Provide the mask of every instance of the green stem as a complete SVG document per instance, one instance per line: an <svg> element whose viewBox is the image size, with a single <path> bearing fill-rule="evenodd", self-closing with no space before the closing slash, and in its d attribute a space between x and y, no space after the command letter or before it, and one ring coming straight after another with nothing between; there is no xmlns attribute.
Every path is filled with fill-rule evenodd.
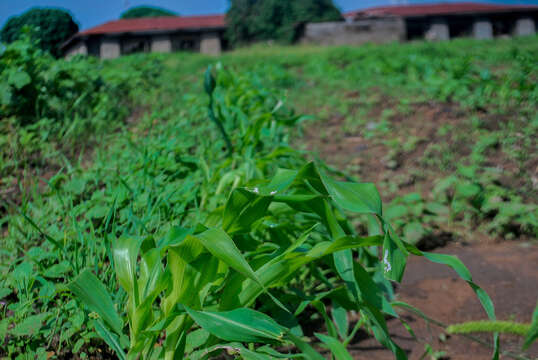
<svg viewBox="0 0 538 360"><path fill-rule="evenodd" d="M233 152L233 148L230 140L226 132L222 123L219 119L217 119L214 113L213 106L213 97L211 93L210 96L209 94L210 99L208 107L208 114L210 118L217 126L223 137L225 142L228 149L228 155L231 156Z"/></svg>

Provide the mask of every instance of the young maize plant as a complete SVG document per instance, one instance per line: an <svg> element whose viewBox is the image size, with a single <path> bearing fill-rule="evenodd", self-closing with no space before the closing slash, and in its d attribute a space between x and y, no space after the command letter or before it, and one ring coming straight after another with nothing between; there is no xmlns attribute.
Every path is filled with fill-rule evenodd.
<svg viewBox="0 0 538 360"><path fill-rule="evenodd" d="M346 348L358 329L362 328L368 331L399 360L407 358L405 353L388 334L386 317L400 318L396 308L410 306L392 299L390 281L401 282L408 256L423 256L431 261L449 266L474 290L489 319L495 320L494 308L490 298L473 280L468 270L456 257L422 251L400 238L384 218L381 198L374 184L336 181L324 164L305 161L303 155L283 144L282 138L275 140L285 124L276 120L279 106L244 77L235 75L217 66L219 76L215 80L209 70L206 74L206 90L211 98L210 117L217 125L229 152L209 163L200 161L208 175L191 191L204 197L192 218L172 227L164 236L123 234L112 242L110 260L121 288L119 295L114 293L89 269L82 271L69 285L69 289L90 311L90 323L120 359L204 359L216 357L224 352L242 359L273 359L286 358L323 359L327 349L337 360L352 359ZM369 234L358 234L348 219L354 214L368 218L373 227ZM223 203L213 203L207 198L230 191ZM498 359L498 337L495 333L493 358ZM358 314L358 321L349 327L350 312ZM325 324L317 329L312 319L317 316ZM319 342L311 343L315 335Z"/></svg>

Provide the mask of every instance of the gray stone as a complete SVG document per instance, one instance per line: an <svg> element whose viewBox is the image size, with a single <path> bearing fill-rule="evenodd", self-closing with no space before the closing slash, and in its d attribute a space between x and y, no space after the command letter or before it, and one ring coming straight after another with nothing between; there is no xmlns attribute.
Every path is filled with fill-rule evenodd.
<svg viewBox="0 0 538 360"><path fill-rule="evenodd" d="M523 36L534 35L536 31L535 23L533 19L531 18L521 18L516 21L514 29L514 36Z"/></svg>
<svg viewBox="0 0 538 360"><path fill-rule="evenodd" d="M103 59L110 59L119 57L121 52L120 51L120 44L119 39L115 38L104 38L106 39L102 39L100 47L100 58Z"/></svg>
<svg viewBox="0 0 538 360"><path fill-rule="evenodd" d="M487 20L478 20L474 22L473 27L473 34L474 38L479 39L492 39L493 37L493 30L491 22Z"/></svg>
<svg viewBox="0 0 538 360"><path fill-rule="evenodd" d="M152 37L151 42L151 52L156 52L167 53L172 51L172 42L170 36L166 35L160 35Z"/></svg>
<svg viewBox="0 0 538 360"><path fill-rule="evenodd" d="M221 53L221 42L219 34L215 32L209 33L203 33L201 37L200 44L200 52L204 54L217 55Z"/></svg>

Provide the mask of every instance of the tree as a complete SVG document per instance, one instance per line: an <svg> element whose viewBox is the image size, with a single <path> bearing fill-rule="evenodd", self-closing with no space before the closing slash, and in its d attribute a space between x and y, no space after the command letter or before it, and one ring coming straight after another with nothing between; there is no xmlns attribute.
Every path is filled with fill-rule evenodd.
<svg viewBox="0 0 538 360"><path fill-rule="evenodd" d="M296 41L301 32L302 27L305 23L312 22L337 21L343 20L341 13L336 7L331 0L295 0L291 1L283 0L231 0L231 5L227 15L228 30L227 34L230 41L234 44L248 43L261 40L274 40L287 43Z"/></svg>
<svg viewBox="0 0 538 360"><path fill-rule="evenodd" d="M0 40L5 43L10 43L20 38L23 27L27 26L33 28L32 34L32 38L37 40L38 44L43 50L48 51L53 55L57 57L61 55L60 47L65 41L78 32L79 27L74 21L71 15L65 10L46 8L34 8L18 16L11 17L6 23L0 32Z"/></svg>
<svg viewBox="0 0 538 360"><path fill-rule="evenodd" d="M148 17L171 16L177 16L177 14L171 11L161 8L149 6L138 6L129 9L121 14L120 18L122 19L137 18Z"/></svg>

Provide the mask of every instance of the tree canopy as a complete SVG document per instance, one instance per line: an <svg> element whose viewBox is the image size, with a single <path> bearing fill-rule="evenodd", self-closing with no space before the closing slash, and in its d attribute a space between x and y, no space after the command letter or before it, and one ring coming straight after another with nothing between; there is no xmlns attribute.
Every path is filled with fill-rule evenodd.
<svg viewBox="0 0 538 360"><path fill-rule="evenodd" d="M157 7L149 6L138 6L129 9L121 14L120 18L122 19L137 18L148 17L171 16L177 16L177 14L169 10Z"/></svg>
<svg viewBox="0 0 538 360"><path fill-rule="evenodd" d="M43 8L34 8L18 16L11 17L0 31L0 40L6 43L10 43L16 40L21 36L23 27L27 26L34 29L32 36L43 50L48 51L52 54L57 57L61 55L60 45L79 31L79 27L67 11L61 9Z"/></svg>
<svg viewBox="0 0 538 360"><path fill-rule="evenodd" d="M339 21L343 19L341 13L336 7L331 0L296 0L292 1L272 0L231 0L231 5L227 14L228 30L228 38L233 44L246 43L262 40L274 40L288 43L295 41L300 33L303 24L310 22Z"/></svg>

